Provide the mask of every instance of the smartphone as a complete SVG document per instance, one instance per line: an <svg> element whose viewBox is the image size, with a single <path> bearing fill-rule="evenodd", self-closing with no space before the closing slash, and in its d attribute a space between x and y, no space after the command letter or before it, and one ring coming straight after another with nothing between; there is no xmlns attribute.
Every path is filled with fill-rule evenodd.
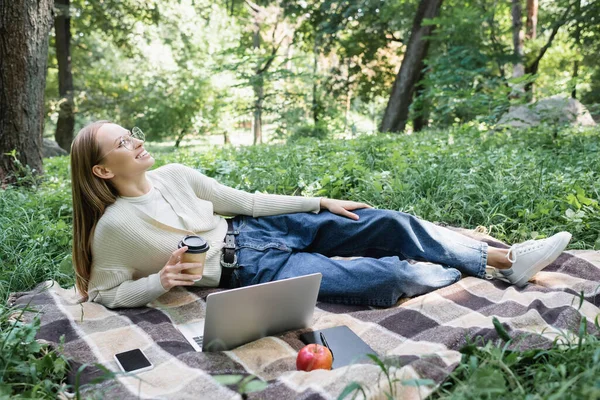
<svg viewBox="0 0 600 400"><path fill-rule="evenodd" d="M152 369L153 365L144 354L141 349L134 349L132 350L115 354L114 356L115 360L122 371L127 373L132 372L140 372Z"/></svg>

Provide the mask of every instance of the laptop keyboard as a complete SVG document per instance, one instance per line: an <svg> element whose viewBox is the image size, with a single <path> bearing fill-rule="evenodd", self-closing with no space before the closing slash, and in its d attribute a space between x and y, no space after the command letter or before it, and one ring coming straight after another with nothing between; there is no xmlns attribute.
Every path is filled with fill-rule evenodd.
<svg viewBox="0 0 600 400"><path fill-rule="evenodd" d="M203 336L196 336L192 338L200 348L202 348L203 342Z"/></svg>

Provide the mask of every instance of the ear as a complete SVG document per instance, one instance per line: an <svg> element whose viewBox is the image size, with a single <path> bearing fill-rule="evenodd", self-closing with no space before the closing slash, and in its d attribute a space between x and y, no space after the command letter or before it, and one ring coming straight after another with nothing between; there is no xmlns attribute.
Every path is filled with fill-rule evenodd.
<svg viewBox="0 0 600 400"><path fill-rule="evenodd" d="M111 179L114 177L114 173L111 172L108 168L103 165L93 165L92 170L93 174L102 179Z"/></svg>

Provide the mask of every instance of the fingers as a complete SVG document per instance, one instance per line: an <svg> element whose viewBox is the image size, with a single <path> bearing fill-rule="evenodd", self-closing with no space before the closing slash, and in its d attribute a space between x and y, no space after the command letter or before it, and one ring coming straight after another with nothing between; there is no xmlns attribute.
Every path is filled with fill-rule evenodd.
<svg viewBox="0 0 600 400"><path fill-rule="evenodd" d="M374 208L366 203L352 202L351 203L343 207L348 210L352 210L364 208Z"/></svg>
<svg viewBox="0 0 600 400"><path fill-rule="evenodd" d="M202 278L202 275L195 275L182 273L178 274L172 273L169 278L172 282L177 281L190 282L194 283L193 282Z"/></svg>
<svg viewBox="0 0 600 400"><path fill-rule="evenodd" d="M358 220L359 218L360 217L356 214L351 212L344 208L341 208L340 212L338 214L349 218L354 220Z"/></svg>
<svg viewBox="0 0 600 400"><path fill-rule="evenodd" d="M195 281L172 281L172 285L173 287L178 286L190 286L194 285Z"/></svg>
<svg viewBox="0 0 600 400"><path fill-rule="evenodd" d="M347 212L347 216L352 219L355 220L359 220L359 216L357 214L349 212Z"/></svg>
<svg viewBox="0 0 600 400"><path fill-rule="evenodd" d="M176 250L172 253L168 262L167 261L167 265L174 265L178 262L181 255L186 252L188 248L187 246L184 246Z"/></svg>
<svg viewBox="0 0 600 400"><path fill-rule="evenodd" d="M170 271L174 272L178 272L183 270L190 269L202 268L204 264L202 263L185 263L177 262L176 264L172 265L169 266Z"/></svg>
<svg viewBox="0 0 600 400"><path fill-rule="evenodd" d="M201 279L203 275L194 275L182 273L170 272L167 271L161 278L161 283L165 289L170 289L176 286L189 286L193 285L196 281Z"/></svg>

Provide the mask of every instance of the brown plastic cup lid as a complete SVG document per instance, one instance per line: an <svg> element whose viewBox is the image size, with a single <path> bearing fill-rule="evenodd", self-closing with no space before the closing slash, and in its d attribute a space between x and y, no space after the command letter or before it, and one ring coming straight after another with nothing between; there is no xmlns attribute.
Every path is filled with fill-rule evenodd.
<svg viewBox="0 0 600 400"><path fill-rule="evenodd" d="M205 239L199 236L195 235L187 235L179 242L178 247L179 248L186 246L188 247L187 253L197 254L199 253L203 253L208 251L210 247Z"/></svg>

